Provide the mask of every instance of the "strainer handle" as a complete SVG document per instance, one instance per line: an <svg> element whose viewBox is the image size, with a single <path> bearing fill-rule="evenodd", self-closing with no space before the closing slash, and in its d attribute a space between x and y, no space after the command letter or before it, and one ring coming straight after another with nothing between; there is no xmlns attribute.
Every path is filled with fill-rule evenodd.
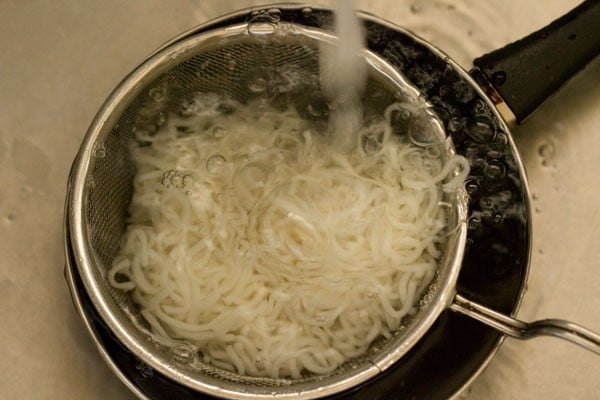
<svg viewBox="0 0 600 400"><path fill-rule="evenodd" d="M454 311L458 312L473 318L505 334L518 339L530 339L539 336L553 336L558 337L576 344L599 355L600 355L600 335L582 326L564 320L556 319L547 319L530 322L526 322L504 315L463 297L457 293L450 307Z"/></svg>

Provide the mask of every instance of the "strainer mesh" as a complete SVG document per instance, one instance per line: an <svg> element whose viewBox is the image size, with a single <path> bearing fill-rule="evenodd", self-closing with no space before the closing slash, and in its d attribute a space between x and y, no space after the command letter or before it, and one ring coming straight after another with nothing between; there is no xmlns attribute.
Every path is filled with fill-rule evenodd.
<svg viewBox="0 0 600 400"><path fill-rule="evenodd" d="M146 334L140 333L138 327L148 329L148 325L140 315L139 310L127 294L111 287L106 280L106 273L119 249L120 240L126 224L127 210L132 195L135 166L131 157L131 146L144 144L137 138L153 134L173 115L181 116L182 108L200 93L218 93L244 103L261 96L275 108L290 103L295 104L301 115L308 101L317 110L326 104L319 90L318 44L316 40L273 36L268 39L239 34L218 42L218 46L199 41L196 46L187 50L181 61L169 59L170 65L148 79L148 84L137 89L134 97L122 110L115 123L105 127L94 148L90 174L87 181L87 225L90 245L95 258L95 273L98 279L103 281L115 304L114 312L124 314L124 323L148 348L152 348L161 360L172 360L173 356L170 349L155 342ZM174 368L193 379L213 381L232 390L245 391L244 387L288 388L289 392L301 392L304 386L315 382L323 384L362 368L372 368L372 358L388 350L393 340L374 342L368 354L345 364L328 377L307 376L299 380L256 378L242 376L208 365L197 360L189 364L171 363ZM378 111L398 98L400 91L390 88L379 79L370 78L364 95L366 113ZM264 79L267 83L265 90L258 93L249 89L257 79ZM327 121L327 109L320 114L306 113L305 118Z"/></svg>

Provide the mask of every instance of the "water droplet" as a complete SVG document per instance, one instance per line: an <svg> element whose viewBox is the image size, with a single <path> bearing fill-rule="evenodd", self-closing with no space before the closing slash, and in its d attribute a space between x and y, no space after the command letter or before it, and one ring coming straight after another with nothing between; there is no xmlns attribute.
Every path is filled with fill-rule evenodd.
<svg viewBox="0 0 600 400"><path fill-rule="evenodd" d="M302 9L302 13L306 16L312 13L313 11L314 10L310 7L306 7Z"/></svg>
<svg viewBox="0 0 600 400"><path fill-rule="evenodd" d="M554 156L555 152L555 148L553 143L551 142L545 142L538 147L538 153L539 155L542 159L542 165L544 166L548 166L551 162Z"/></svg>
<svg viewBox="0 0 600 400"><path fill-rule="evenodd" d="M220 139L224 137L225 133L225 129L223 126L219 125L218 125L213 128L212 132L215 139Z"/></svg>
<svg viewBox="0 0 600 400"><path fill-rule="evenodd" d="M416 3L412 3L410 7L410 12L414 14L417 14L421 12L422 10L422 6Z"/></svg>
<svg viewBox="0 0 600 400"><path fill-rule="evenodd" d="M154 88L150 89L149 94L150 98L157 103L160 103L164 101L166 96L166 91L162 88Z"/></svg>
<svg viewBox="0 0 600 400"><path fill-rule="evenodd" d="M267 81L263 78L258 78L249 82L248 85L249 90L255 93L260 93L265 91L267 87Z"/></svg>
<svg viewBox="0 0 600 400"><path fill-rule="evenodd" d="M21 193L22 197L26 197L32 194L34 191L33 187L28 185L26 185L21 187Z"/></svg>
<svg viewBox="0 0 600 400"><path fill-rule="evenodd" d="M175 346L171 348L173 355L173 360L178 363L183 364L188 364L192 362L196 353L196 348L190 344L181 344Z"/></svg>
<svg viewBox="0 0 600 400"><path fill-rule="evenodd" d="M106 154L106 149L103 143L100 143L96 145L94 152L94 157L98 159L102 159L105 158Z"/></svg>
<svg viewBox="0 0 600 400"><path fill-rule="evenodd" d="M492 78L492 84L496 86L500 86L505 82L507 78L507 74L503 71L497 71L492 74L491 80Z"/></svg>
<svg viewBox="0 0 600 400"><path fill-rule="evenodd" d="M226 158L219 154L215 154L208 159L206 163L206 168L209 172L213 173L217 172L220 168L226 164Z"/></svg>

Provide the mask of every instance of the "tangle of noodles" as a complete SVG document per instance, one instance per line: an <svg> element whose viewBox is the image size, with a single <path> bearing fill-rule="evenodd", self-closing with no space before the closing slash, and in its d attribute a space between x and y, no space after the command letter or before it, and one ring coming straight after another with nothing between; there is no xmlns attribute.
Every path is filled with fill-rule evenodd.
<svg viewBox="0 0 600 400"><path fill-rule="evenodd" d="M416 303L434 275L445 238L446 214L443 207L441 182L456 169L461 170L449 185L461 184L469 169L465 159L456 155L444 164L425 150L392 133L390 119L398 105L391 105L382 119L362 128L355 151L349 154L337 150L324 135L317 134L292 110L281 112L254 105L239 106L228 116L205 105L186 118L173 116L155 136L140 138L146 144L133 149L137 167L128 223L119 254L109 272L109 282L116 288L131 291L133 300L138 303L156 338L167 343L182 340L193 344L205 362L242 374L264 377L299 377L304 373L327 374L350 358L363 354L377 337L388 337L400 326L403 316L416 312Z"/></svg>

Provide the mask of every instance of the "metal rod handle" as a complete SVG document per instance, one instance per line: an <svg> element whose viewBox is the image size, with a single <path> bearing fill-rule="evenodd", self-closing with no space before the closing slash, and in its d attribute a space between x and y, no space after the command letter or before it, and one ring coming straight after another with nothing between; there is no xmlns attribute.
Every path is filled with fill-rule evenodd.
<svg viewBox="0 0 600 400"><path fill-rule="evenodd" d="M453 311L458 312L473 318L505 334L518 339L530 339L539 336L553 336L567 340L595 353L600 355L600 335L586 328L568 321L556 319L548 319L536 321L528 323L502 314L467 299L457 293L450 307Z"/></svg>

